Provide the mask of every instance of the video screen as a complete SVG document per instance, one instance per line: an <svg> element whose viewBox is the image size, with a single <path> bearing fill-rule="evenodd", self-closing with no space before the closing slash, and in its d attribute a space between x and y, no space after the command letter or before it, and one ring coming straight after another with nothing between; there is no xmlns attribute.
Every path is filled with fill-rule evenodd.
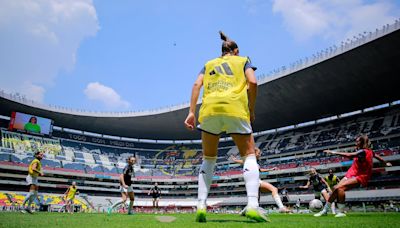
<svg viewBox="0 0 400 228"><path fill-rule="evenodd" d="M50 119L45 118L29 114L22 113L18 112L13 112L11 116L9 128L9 130L13 130L22 131L27 133L43 135L47 135L51 136L52 130L53 121Z"/></svg>

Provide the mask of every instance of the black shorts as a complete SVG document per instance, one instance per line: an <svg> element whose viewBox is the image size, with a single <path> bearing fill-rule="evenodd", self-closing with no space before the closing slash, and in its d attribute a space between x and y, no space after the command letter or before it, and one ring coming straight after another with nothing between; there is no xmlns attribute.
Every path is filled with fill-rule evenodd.
<svg viewBox="0 0 400 228"><path fill-rule="evenodd" d="M282 202L284 203L288 203L289 201L288 197L284 196L282 198Z"/></svg>
<svg viewBox="0 0 400 228"><path fill-rule="evenodd" d="M153 199L158 199L160 196L160 194L154 194L152 195Z"/></svg>

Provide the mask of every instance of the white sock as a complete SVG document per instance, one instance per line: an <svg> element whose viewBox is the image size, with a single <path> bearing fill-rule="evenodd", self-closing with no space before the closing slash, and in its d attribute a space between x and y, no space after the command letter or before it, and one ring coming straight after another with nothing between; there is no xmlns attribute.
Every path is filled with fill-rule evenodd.
<svg viewBox="0 0 400 228"><path fill-rule="evenodd" d="M39 199L37 197L37 191L33 191L30 193L32 193L29 198L28 203L28 209L34 201L35 198Z"/></svg>
<svg viewBox="0 0 400 228"><path fill-rule="evenodd" d="M251 154L246 157L244 161L243 169L243 173L245 184L248 200L248 207L251 208L258 208L259 204L258 200L259 188L259 170L256 158L254 154Z"/></svg>
<svg viewBox="0 0 400 228"><path fill-rule="evenodd" d="M26 204L30 199L31 195L35 194L32 192L34 191L30 191L26 196L22 204L24 207Z"/></svg>
<svg viewBox="0 0 400 228"><path fill-rule="evenodd" d="M124 202L122 199L114 203L111 207L113 209L118 206L124 203Z"/></svg>
<svg viewBox="0 0 400 228"><path fill-rule="evenodd" d="M281 209L285 207L284 206L279 195L277 193L274 197L273 195L273 199L275 200L276 204L280 210Z"/></svg>
<svg viewBox="0 0 400 228"><path fill-rule="evenodd" d="M337 205L339 212L343 213L344 212L345 204L339 203L337 203Z"/></svg>
<svg viewBox="0 0 400 228"><path fill-rule="evenodd" d="M128 213L130 213L132 211L133 207L133 205L134 201L132 199L129 203Z"/></svg>
<svg viewBox="0 0 400 228"><path fill-rule="evenodd" d="M198 203L197 207L198 209L202 209L206 208L206 202L210 188L211 183L214 172L214 170L216 162L216 158L203 158L202 164L199 172L198 181Z"/></svg>
<svg viewBox="0 0 400 228"><path fill-rule="evenodd" d="M332 213L336 213L335 204L335 203L334 201L331 205L331 207Z"/></svg>
<svg viewBox="0 0 400 228"><path fill-rule="evenodd" d="M32 192L34 193L34 199L38 199L37 200L39 204L41 203L40 200L38 196L38 192L36 191Z"/></svg>
<svg viewBox="0 0 400 228"><path fill-rule="evenodd" d="M325 203L327 204L324 205L323 211L325 212L328 212L331 205L331 204L329 201Z"/></svg>

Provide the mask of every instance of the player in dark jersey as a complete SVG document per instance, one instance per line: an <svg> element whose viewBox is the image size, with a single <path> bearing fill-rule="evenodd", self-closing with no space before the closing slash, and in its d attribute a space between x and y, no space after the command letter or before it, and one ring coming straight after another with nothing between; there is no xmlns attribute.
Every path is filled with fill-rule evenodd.
<svg viewBox="0 0 400 228"><path fill-rule="evenodd" d="M351 167L347 172L344 178L334 187L333 191L324 207L322 211L314 215L314 216L318 217L323 215L327 215L329 208L336 199L339 212L334 217L345 217L346 215L343 210L345 206L345 191L349 190L356 187L363 186L363 187L367 186L369 180L372 174L373 162L373 158L375 158L387 166L392 166L391 162L385 162L385 160L378 155L373 152L370 148L370 141L366 135L361 135L356 138L356 152L346 153L348 152L337 152L329 150L325 150L324 152L330 154L339 155L351 158L353 158L353 162Z"/></svg>
<svg viewBox="0 0 400 228"><path fill-rule="evenodd" d="M127 160L127 164L123 170L123 172L120 176L119 181L120 179L120 190L122 197L122 199L113 204L108 210L108 214L111 214L113 209L122 204L125 204L126 200L127 202L128 195L130 200L128 214L133 214L134 193L131 185L132 183L132 178L134 175L134 170L133 166L136 162L136 158L134 156L130 156Z"/></svg>
<svg viewBox="0 0 400 228"><path fill-rule="evenodd" d="M285 186L280 193L282 197L282 202L285 206L286 205L289 203L289 198L288 191Z"/></svg>
<svg viewBox="0 0 400 228"><path fill-rule="evenodd" d="M148 195L151 195L153 199L153 208L154 208L158 209L159 207L159 200L161 196L161 191L159 187L158 189L158 183L156 182L153 187L149 190Z"/></svg>
<svg viewBox="0 0 400 228"><path fill-rule="evenodd" d="M266 181L262 181L260 178L259 183L259 190L260 192L265 193L271 192L272 196L272 197L276 203L279 209L279 212L284 213L290 213L290 210L286 207L283 204L280 198L278 193L278 189L274 186ZM259 172L268 172L273 171L278 169L275 167L269 169L261 168L259 166ZM255 153L257 160L259 160L261 156L261 151L260 149L256 147L255 149ZM233 156L231 156L230 158L233 162L244 165L243 164L243 160L239 159L237 159ZM246 210L247 212L247 207L245 207L240 213L241 215L245 215ZM258 199L260 202L260 198L261 194L260 193Z"/></svg>
<svg viewBox="0 0 400 228"><path fill-rule="evenodd" d="M302 186L301 186L298 188L308 189L311 184L313 187L315 199L321 199L321 193L326 202L327 201L329 197L329 192L332 192L328 184L324 178L317 172L315 168L312 167L310 170L310 176L308 180L306 185Z"/></svg>

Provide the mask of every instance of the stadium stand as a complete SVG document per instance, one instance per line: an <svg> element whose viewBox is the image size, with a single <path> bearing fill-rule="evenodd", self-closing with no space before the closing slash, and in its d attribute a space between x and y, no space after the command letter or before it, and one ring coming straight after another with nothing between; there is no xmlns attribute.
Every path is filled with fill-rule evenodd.
<svg viewBox="0 0 400 228"><path fill-rule="evenodd" d="M62 205L60 197L73 180L78 184L80 193L76 203L84 209L103 211L120 196L118 179L128 157L134 155L137 159L135 166L134 188L137 210L145 211L152 205L148 191L157 181L162 192L161 206L165 208L177 206L191 210L196 203L197 187L197 176L202 159L201 146L195 135L171 126L183 120L182 116L187 114L187 108L149 115L127 116L121 112L114 115L104 114L107 127L102 129L102 114L66 112L42 105L30 106L19 99L0 92L1 116L0 120L1 136L0 159L0 206L11 207L20 204L27 189L25 179L28 165L35 151L45 151L45 157L42 161L45 177L39 177L42 204L58 206ZM266 99L271 97L267 88L279 88L295 84L290 81L300 77L305 81L298 87L309 86L321 93L344 87L343 93L331 101L338 107L330 106L328 100L315 97L299 97L300 101L288 101L295 108L277 105L286 104L281 99L269 100L266 106L261 99L257 105L261 110L254 127L262 130L255 133L256 145L263 151L259 163L262 168L278 167L278 170L262 173L260 177L280 188L285 187L289 190L291 205L297 200L308 201L313 197L312 191L297 188L308 180L307 171L313 166L324 176L330 168L341 178L353 161L341 157L325 155L322 150L329 149L351 151L354 147L354 138L360 134L367 134L372 141L374 151L392 163L393 167L383 167L376 161L372 178L366 191L356 188L348 194L348 203L356 203L362 200L379 201L400 199L400 103L396 88L387 89L395 84L390 76L398 74L397 64L391 64L398 59L397 47L400 27L396 21L396 27L370 34L364 46L345 46L321 59L315 59L314 65L304 64L300 68L292 67L290 72L285 69L273 74L287 77L276 78L260 85L260 96ZM228 159L239 154L231 139L224 136L220 143L216 169L208 202L210 206L241 206L245 204L245 190L241 166ZM37 113L52 119L61 126L54 129L52 136L40 136L7 130L10 121L6 117L14 110ZM327 72L336 67L343 67L340 62L352 61L356 53L366 60L365 50L378 49L369 45L378 45L386 58L372 66L377 72L365 75L358 68L345 66L346 71L333 77L335 82L320 88L309 81L319 72ZM366 105L364 99L369 93L362 93L363 99L354 97L344 92L355 88L341 84L347 78L349 73L357 83L374 81L359 87L375 85L378 91L368 97L372 101ZM260 203L265 206L275 205L270 195L263 195ZM124 121L143 127L109 126ZM143 138L123 138L129 134L142 134ZM386 87L374 79L378 77L387 77L379 82L387 83ZM152 125L160 124L156 131L148 131ZM308 120L316 117L320 119L303 123L299 120ZM273 112L276 104L281 111ZM161 140L167 135L173 140ZM379 108L365 107L381 104ZM291 110L300 117L292 116ZM264 126L274 126L272 130ZM357 90L360 94L365 88ZM292 93L296 88L288 89ZM278 113L274 116L267 113ZM334 66L326 66L327 62ZM329 75L324 75L327 81ZM352 55L346 53L351 50ZM147 137L154 136L154 140Z"/></svg>

